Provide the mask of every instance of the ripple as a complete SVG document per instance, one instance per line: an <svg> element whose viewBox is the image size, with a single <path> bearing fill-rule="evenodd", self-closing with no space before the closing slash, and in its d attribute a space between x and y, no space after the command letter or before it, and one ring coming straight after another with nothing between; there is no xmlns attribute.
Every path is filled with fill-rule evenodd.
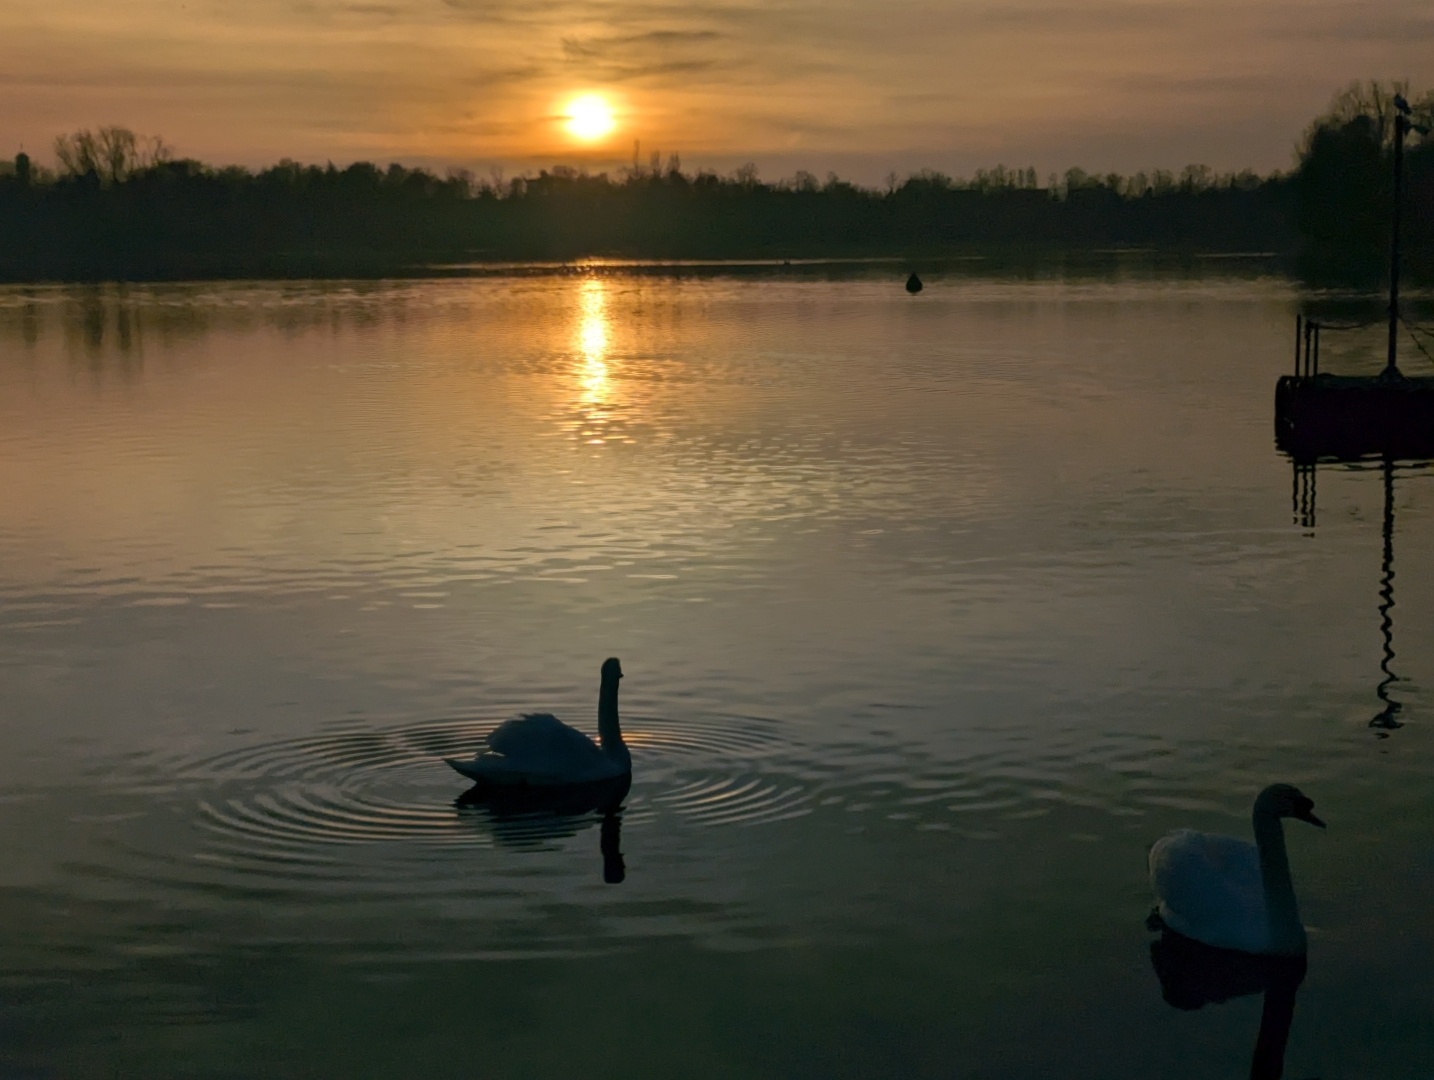
<svg viewBox="0 0 1434 1080"><path fill-rule="evenodd" d="M178 847L172 829L123 828L109 854L85 872L96 877L117 858L125 861L135 882L162 880L176 887L300 899L307 895L392 897L415 889L430 897L469 895L476 887L502 905L547 878L561 893L576 873L592 875L591 856L600 852L597 808L555 807L525 811L461 803L465 784L441 760L473 753L501 718L489 715L437 719L343 722L308 735L260 741L193 758L173 749L93 765L108 790L140 798L190 834ZM867 720L835 726L744 715L626 716L623 723L637 769L620 818L622 830L650 830L637 848L669 865L700 841L681 838L681 829L759 828L817 813L840 829L946 830L988 840L1053 812L1097 830L1096 819L1140 817L1161 800L1196 794L1161 767L1162 740L1047 731L1048 756L1030 758L1027 727L941 724L942 747L935 746L930 723L918 716L896 722L883 709ZM555 858L508 857L504 854L557 853ZM575 847L566 841L585 831L591 837ZM704 878L716 871L683 869ZM470 861L462 853L490 853Z"/></svg>
<svg viewBox="0 0 1434 1080"><path fill-rule="evenodd" d="M549 812L495 814L485 806L456 807L454 780L440 758L473 753L498 719L465 717L376 728L350 729L245 746L189 762L151 763L152 770L200 788L195 818L214 843L203 858L262 867L322 866L333 862L325 847L392 842L478 847L540 847L592 825L596 815ZM815 786L779 774L799 756L776 722L762 718L725 716L682 720L627 716L624 735L638 760L638 782L627 802L624 823L637 826L661 814L679 815L704 825L758 824L807 813Z"/></svg>

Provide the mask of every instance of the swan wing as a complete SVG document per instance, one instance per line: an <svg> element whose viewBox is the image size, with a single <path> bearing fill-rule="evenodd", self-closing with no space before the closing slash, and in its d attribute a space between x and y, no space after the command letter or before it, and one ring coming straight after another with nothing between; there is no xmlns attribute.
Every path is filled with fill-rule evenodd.
<svg viewBox="0 0 1434 1080"><path fill-rule="evenodd" d="M458 772L478 782L506 786L557 786L588 783L613 777L625 772L624 763L606 753L591 739L548 714L528 714L504 722L487 737L488 750L469 760L445 759Z"/></svg>
<svg viewBox="0 0 1434 1080"><path fill-rule="evenodd" d="M491 752L502 755L515 765L529 764L550 766L561 762L592 761L602 752L592 740L550 714L528 714L505 721L488 736L487 743Z"/></svg>
<svg viewBox="0 0 1434 1080"><path fill-rule="evenodd" d="M1162 918L1172 930L1213 947L1257 953L1267 951L1269 933L1258 852L1254 845L1238 838L1179 829L1156 842L1149 854L1150 878Z"/></svg>

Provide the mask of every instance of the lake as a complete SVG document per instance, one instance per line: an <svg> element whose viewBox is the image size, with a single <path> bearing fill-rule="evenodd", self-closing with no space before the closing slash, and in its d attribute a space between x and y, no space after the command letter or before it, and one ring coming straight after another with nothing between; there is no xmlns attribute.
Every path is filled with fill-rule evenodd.
<svg viewBox="0 0 1434 1080"><path fill-rule="evenodd" d="M1273 447L1273 381L1292 366L1294 312L1328 302L1252 265L935 272L909 297L903 267L647 270L602 265L411 281L0 288L0 1076L19 1077L1246 1077L1262 1014L1259 993L1191 1010L1167 1005L1150 958L1148 844L1180 825L1247 837L1254 794L1273 780L1299 784L1330 828L1285 828L1311 952L1288 1038L1287 1076L1427 1078L1434 1056L1434 796L1429 686L1434 674L1434 475L1410 463L1294 466ZM504 717L542 709L594 731L599 666L617 655L635 779L620 816L504 816L454 804L466 785L440 759L472 752ZM1324 367L1378 371L1379 328L1324 344Z"/></svg>

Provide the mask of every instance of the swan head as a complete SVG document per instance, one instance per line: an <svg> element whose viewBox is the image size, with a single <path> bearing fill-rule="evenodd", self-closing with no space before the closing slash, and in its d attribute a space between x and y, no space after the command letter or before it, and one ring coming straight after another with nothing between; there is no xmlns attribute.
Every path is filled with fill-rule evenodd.
<svg viewBox="0 0 1434 1080"><path fill-rule="evenodd" d="M618 658L609 658L602 664L598 708L598 713L600 744L604 752L618 760L626 769L630 769L630 756L621 735L618 711L619 682L623 675Z"/></svg>
<svg viewBox="0 0 1434 1080"><path fill-rule="evenodd" d="M1325 823L1313 813L1313 801L1291 784L1277 783L1268 787L1261 792L1256 801L1256 809L1280 817L1290 817L1324 829Z"/></svg>

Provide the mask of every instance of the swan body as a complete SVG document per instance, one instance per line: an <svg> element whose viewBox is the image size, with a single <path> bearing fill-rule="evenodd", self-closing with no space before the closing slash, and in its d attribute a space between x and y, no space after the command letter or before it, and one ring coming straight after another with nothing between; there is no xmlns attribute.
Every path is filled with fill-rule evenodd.
<svg viewBox="0 0 1434 1080"><path fill-rule="evenodd" d="M1258 955L1299 956L1306 952L1306 935L1300 919L1288 865L1281 818L1292 817L1323 827L1323 822L1312 814L1313 802L1291 785L1277 784L1264 789L1256 799L1253 815L1255 845L1237 838L1180 829L1154 843L1149 854L1150 877L1161 920L1170 930L1206 945Z"/></svg>
<svg viewBox="0 0 1434 1080"><path fill-rule="evenodd" d="M618 683L622 676L619 660L612 658L603 663L599 707L599 739L598 743L548 713L527 714L505 721L486 737L486 749L471 759L445 758L452 768L480 785L498 787L564 787L593 784L631 775L631 756L621 736L617 707Z"/></svg>
<svg viewBox="0 0 1434 1080"><path fill-rule="evenodd" d="M1262 955L1272 951L1258 851L1253 843L1233 837L1179 829L1158 840L1151 850L1149 859L1152 882L1159 904L1160 917L1168 928L1188 938L1218 948Z"/></svg>

